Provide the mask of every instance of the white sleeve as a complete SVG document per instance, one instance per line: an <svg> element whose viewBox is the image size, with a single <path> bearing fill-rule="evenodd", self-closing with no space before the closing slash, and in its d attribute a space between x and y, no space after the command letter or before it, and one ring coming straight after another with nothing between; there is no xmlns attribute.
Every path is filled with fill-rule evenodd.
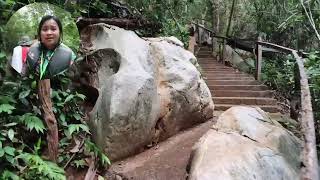
<svg viewBox="0 0 320 180"><path fill-rule="evenodd" d="M14 48L12 57L11 66L19 73L23 72L22 71L22 47L20 46L18 46Z"/></svg>

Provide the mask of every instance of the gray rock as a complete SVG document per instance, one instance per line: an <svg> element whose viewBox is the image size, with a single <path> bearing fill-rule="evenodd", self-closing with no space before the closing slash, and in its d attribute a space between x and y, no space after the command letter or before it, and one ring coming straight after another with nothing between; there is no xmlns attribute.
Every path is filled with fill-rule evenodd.
<svg viewBox="0 0 320 180"><path fill-rule="evenodd" d="M221 115L211 130L204 136L200 140L195 146L190 161L189 180L207 180L211 179L222 180L248 180L283 179L288 180L299 179L301 143L294 135L283 128L280 124L273 120L264 112L259 108L240 107L232 107Z"/></svg>
<svg viewBox="0 0 320 180"><path fill-rule="evenodd" d="M106 153L113 160L117 160L139 152L147 145L164 139L176 133L180 130L189 127L193 124L205 121L213 116L213 104L210 92L196 68L191 62L195 58L193 54L182 48L173 44L173 38L163 38L148 40L141 39L135 33L117 27L104 24L97 24L88 27L81 32L82 44L82 50L87 56L80 68L87 81L83 84L98 91L97 96L92 102L93 106L90 110L89 117L90 127L94 140ZM86 66L90 70L83 70Z"/></svg>
<svg viewBox="0 0 320 180"><path fill-rule="evenodd" d="M226 45L224 49L224 60L230 62L232 66L244 72L249 72L251 67L234 49L227 45Z"/></svg>

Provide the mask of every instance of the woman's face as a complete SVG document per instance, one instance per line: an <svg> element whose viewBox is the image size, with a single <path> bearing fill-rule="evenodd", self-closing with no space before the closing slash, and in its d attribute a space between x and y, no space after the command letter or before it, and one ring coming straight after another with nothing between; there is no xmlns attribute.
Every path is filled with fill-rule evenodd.
<svg viewBox="0 0 320 180"><path fill-rule="evenodd" d="M54 49L56 46L58 42L60 37L60 33L58 25L53 19L48 19L50 20L45 21L41 28L40 36L41 40L41 41L45 46L46 48L50 49Z"/></svg>

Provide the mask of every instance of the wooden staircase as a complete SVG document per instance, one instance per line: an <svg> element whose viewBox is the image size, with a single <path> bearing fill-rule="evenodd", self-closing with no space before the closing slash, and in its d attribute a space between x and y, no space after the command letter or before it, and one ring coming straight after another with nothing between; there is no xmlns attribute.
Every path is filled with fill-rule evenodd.
<svg viewBox="0 0 320 180"><path fill-rule="evenodd" d="M268 87L255 80L253 76L242 72L234 68L226 66L218 62L212 57L210 49L206 47L201 47L197 55L198 61L203 71L204 76L207 84L212 94L215 106L215 110L224 111L233 106L239 105L248 106L252 106L259 107L265 111L272 113L276 113L280 111L277 105L277 101L274 99L274 95L273 91L269 90Z"/></svg>

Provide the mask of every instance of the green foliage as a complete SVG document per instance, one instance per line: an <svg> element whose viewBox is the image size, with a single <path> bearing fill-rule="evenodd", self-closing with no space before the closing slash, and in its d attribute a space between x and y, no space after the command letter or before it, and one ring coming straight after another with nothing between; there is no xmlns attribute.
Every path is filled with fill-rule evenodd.
<svg viewBox="0 0 320 180"><path fill-rule="evenodd" d="M9 104L1 104L0 107L0 113L5 113L10 114L13 112L11 111L15 109L15 107L14 107Z"/></svg>
<svg viewBox="0 0 320 180"><path fill-rule="evenodd" d="M265 59L263 60L262 69L262 80L266 82L264 83L283 94L281 96L291 99L292 96L296 93L294 87L295 83L294 76L294 70L295 60L290 56L284 57L286 56L278 56L272 59Z"/></svg>
<svg viewBox="0 0 320 180"><path fill-rule="evenodd" d="M305 64L309 78L309 83L310 89L312 96L313 109L315 113L316 126L318 127L318 132L317 136L319 140L320 138L320 110L319 112L320 106L320 52L318 51L313 51L309 56Z"/></svg>
<svg viewBox="0 0 320 180"><path fill-rule="evenodd" d="M98 148L95 144L90 141L86 141L85 144L85 148L88 152L92 152L95 158L99 159L100 162L102 166L106 166L111 164L111 162L107 156L102 152L100 148Z"/></svg>
<svg viewBox="0 0 320 180"><path fill-rule="evenodd" d="M90 158L94 158L101 162L101 165L105 165L110 162L106 155L93 144L90 140L90 132L86 123L83 119L84 115L80 105L85 100L85 96L67 88L71 80L64 75L60 75L51 81L52 87L52 93L53 111L58 121L60 142L59 143L59 159L57 164L44 160L46 156L43 154L46 150L47 144L45 136L46 128L42 118L37 95L36 86L36 81L32 75L23 78L9 75L4 77L3 83L0 87L0 179L32 179L36 177L40 179L66 179L63 168L62 167L72 166L82 168L88 166L87 162L83 159ZM0 71L4 69L6 62L6 57L0 54ZM84 145L78 142L90 142L91 148L85 149Z"/></svg>
<svg viewBox="0 0 320 180"><path fill-rule="evenodd" d="M39 135L40 131L42 134L45 130L45 129L44 125L42 121L39 117L35 116L34 117L31 113L28 113L24 114L24 115L20 117L20 120L24 123L28 130L33 131L31 130L35 130Z"/></svg>
<svg viewBox="0 0 320 180"><path fill-rule="evenodd" d="M125 0L131 7L135 13L140 14L145 17L149 20L161 24L162 28L159 35L166 36L174 36L181 40L187 47L188 44L188 37L189 35L188 28L191 22L204 18L211 19L210 7L211 9L211 0ZM148 32L144 34L148 34Z"/></svg>
<svg viewBox="0 0 320 180"><path fill-rule="evenodd" d="M64 174L64 170L58 166L56 165L58 164L52 163L53 162L43 160L40 156L32 154L26 153L21 153L20 155L15 158L20 159L21 159L25 162L26 166L24 170L26 172L20 177L27 179L32 179L36 177L40 179L57 180L65 180L66 178Z"/></svg>
<svg viewBox="0 0 320 180"><path fill-rule="evenodd" d="M74 21L71 16L71 14L59 7L46 3L35 3L23 7L13 14L10 18L5 27L5 38L7 50L11 49L17 45L17 43L23 35L27 35L31 38L34 38L37 33L38 24L43 16L48 14L57 16L61 20L63 27L63 42L68 46L75 51L77 51L79 44L79 35L78 30Z"/></svg>

